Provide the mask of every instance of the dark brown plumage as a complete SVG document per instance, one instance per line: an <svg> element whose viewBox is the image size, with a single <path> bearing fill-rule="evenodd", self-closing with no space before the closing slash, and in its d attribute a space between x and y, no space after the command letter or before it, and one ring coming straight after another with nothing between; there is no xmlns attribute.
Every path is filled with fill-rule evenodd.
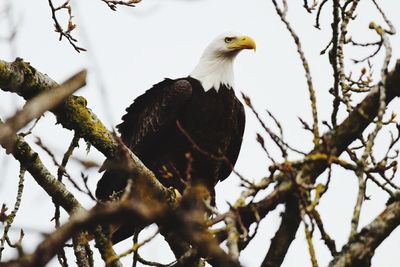
<svg viewBox="0 0 400 267"><path fill-rule="evenodd" d="M187 171L191 168L190 175L193 183L201 183L207 186L212 194L216 183L225 179L232 172L231 168L236 162L241 146L245 122L244 108L235 95L233 90L223 85L218 90L212 89L206 92L198 80L189 77L176 80L167 79L155 85L143 95L138 97L130 107L122 118L123 122L117 126L123 141L143 162L156 176L164 186L173 187L183 192L187 178ZM116 170L105 172L98 184L96 195L100 200L105 200L113 193L124 189L127 178ZM223 160L224 156L230 163ZM186 157L190 154L191 160ZM177 126L178 121L181 127Z"/></svg>

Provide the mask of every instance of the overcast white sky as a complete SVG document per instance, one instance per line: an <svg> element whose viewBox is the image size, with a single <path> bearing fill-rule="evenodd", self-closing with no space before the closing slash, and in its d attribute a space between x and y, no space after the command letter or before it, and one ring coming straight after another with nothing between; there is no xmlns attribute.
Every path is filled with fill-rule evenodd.
<svg viewBox="0 0 400 267"><path fill-rule="evenodd" d="M194 67L207 43L222 32L237 31L251 36L257 41L257 53L246 51L239 55L235 64L236 93L243 91L253 99L253 103L262 114L264 109L270 110L282 123L287 141L294 146L308 152L312 146L312 136L302 129L297 117L310 121L309 97L303 70L292 39L277 15L271 1L205 0L144 0L134 8L120 7L117 12L111 12L100 0L73 1L73 10L78 28L75 33L80 45L88 49L86 53L77 54L66 41L59 42L46 1L31 1L13 0L13 18L19 25L13 53L6 41L0 43L0 59L12 60L15 55L21 57L57 81L61 82L84 67L89 70L88 85L77 93L87 98L89 107L111 128L117 124L126 107L153 84L166 77L175 78L188 75ZM332 71L326 56L318 54L330 40L331 8L329 2L321 15L322 30L314 29L315 14L309 15L302 7L303 1L289 1L289 19L299 36L309 62L317 95L320 120L329 120L331 109L331 96L327 93L332 84ZM350 231L350 219L356 196L357 179L352 175L336 169L330 188L319 206L327 231L335 238L339 248L346 242ZM32 248L41 238L37 231L50 230L52 202L27 174L25 188L26 192L15 225L27 230L25 246ZM258 180L266 174L270 163L255 140L256 131L263 133L251 112L247 110L247 125L241 153L235 169L249 179ZM243 253L240 259L244 266L259 266L280 221L279 209L262 222L258 235ZM54 117L49 113L39 123L33 134L41 137L44 143L56 153L56 158L60 160L72 137L71 133L54 124ZM368 27L369 22L384 23L370 0L360 2L357 21L350 25L350 34L356 41L373 41L378 39ZM0 202L12 207L16 186L17 164L1 151L0 156ZM400 245L400 231L396 230L381 246L373 259L373 266L396 267L400 261L400 255L396 252ZM282 266L310 266L307 244L301 227ZM383 209L387 197L372 185L367 190L372 199L365 204L361 218L361 225L365 225ZM227 209L226 201L232 202L239 196L238 179L232 176L217 186L217 201L221 210ZM0 91L0 118L5 119L24 103L17 97ZM400 2L391 0L380 0L381 5L395 26L400 27ZM320 266L326 266L332 257L316 234L314 239ZM155 260L160 258L159 239L141 250L144 257ZM93 147L87 156L82 141L77 156L93 159L100 163L104 159ZM400 57L400 38L396 36L391 38L395 60ZM100 175L94 170L87 172L93 190ZM373 64L375 79L379 78L382 55ZM363 57L369 50L358 51L347 49L345 53L352 53L352 57ZM0 22L0 36L4 36L8 30L7 22L3 18ZM70 173L79 180L79 165L71 163ZM400 113L399 100L394 100L389 109ZM382 134L378 146L386 147L388 134ZM87 207L94 205L87 197L77 194ZM48 167L52 165L41 149L34 146L46 161ZM277 149L268 141L271 152L279 158ZM117 247L121 251L129 247L127 242ZM9 0L0 0L0 9ZM172 255L162 255L166 263ZM352 70L357 71L362 67L353 65ZM54 261L49 265L56 266Z"/></svg>

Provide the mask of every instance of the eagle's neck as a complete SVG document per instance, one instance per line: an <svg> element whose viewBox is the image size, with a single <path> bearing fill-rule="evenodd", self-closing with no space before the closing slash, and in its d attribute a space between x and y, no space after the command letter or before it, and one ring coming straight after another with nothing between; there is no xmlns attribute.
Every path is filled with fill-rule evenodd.
<svg viewBox="0 0 400 267"><path fill-rule="evenodd" d="M219 55L205 53L201 58L198 64L189 76L200 81L205 91L207 91L213 88L218 91L221 85L225 85L228 88L233 88L234 84L233 65L233 61L235 56Z"/></svg>

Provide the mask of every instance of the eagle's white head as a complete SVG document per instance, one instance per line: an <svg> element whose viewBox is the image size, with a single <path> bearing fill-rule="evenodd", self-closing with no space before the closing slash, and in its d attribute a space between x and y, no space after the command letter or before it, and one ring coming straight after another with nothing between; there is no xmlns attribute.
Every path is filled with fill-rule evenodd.
<svg viewBox="0 0 400 267"><path fill-rule="evenodd" d="M228 87L232 88L234 84L233 66L233 62L238 53L244 49L251 49L256 50L256 44L254 40L247 36L236 33L228 32L230 33L225 33L219 36L215 39L207 46L202 55L199 62L193 71L190 76L200 81L205 91L215 88L217 91L222 83Z"/></svg>

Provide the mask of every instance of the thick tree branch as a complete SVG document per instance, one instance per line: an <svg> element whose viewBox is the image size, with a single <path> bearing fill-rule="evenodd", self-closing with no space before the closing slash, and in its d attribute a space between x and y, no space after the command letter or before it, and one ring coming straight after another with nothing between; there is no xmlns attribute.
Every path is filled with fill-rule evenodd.
<svg viewBox="0 0 400 267"><path fill-rule="evenodd" d="M386 239L394 229L400 225L400 201L396 201L391 204L373 221L352 238L350 241L334 259L329 265L329 267L340 267L363 266L371 266L371 259L374 254L376 248L380 245L382 241Z"/></svg>
<svg viewBox="0 0 400 267"><path fill-rule="evenodd" d="M56 116L58 121L67 129L74 130L83 138L94 146L108 158L117 158L118 152L117 146L113 136L91 110L86 107L86 100L82 97L70 96L62 105L56 108L53 112ZM0 60L0 87L2 90L16 93L27 100L45 91L49 90L58 86L58 84L46 75L39 72L28 63L21 59L17 59L11 63Z"/></svg>
<svg viewBox="0 0 400 267"><path fill-rule="evenodd" d="M67 223L63 225L50 235L39 245L34 253L4 264L0 264L1 267L12 267L43 266L54 256L64 243L74 235L80 231L93 229L93 227L99 224L119 223L126 222L126 217L135 218L138 224L143 225L148 225L155 222L162 225L174 225L170 229L175 234L186 240L190 241L199 251L199 255L206 258L211 257L212 266L219 267L227 266L232 267L240 267L240 264L225 253L213 237L208 231L205 224L203 195L198 193L197 189L194 191L189 191L178 208L173 209L166 203L149 207L141 198L132 198L120 201L110 202L101 206L97 206L88 212L82 211L73 215Z"/></svg>
<svg viewBox="0 0 400 267"><path fill-rule="evenodd" d="M168 228L174 233L181 237L183 240L187 240L198 250L199 254L202 258L209 258L208 260L211 265L215 267L241 267L240 263L235 259L226 253L219 245L219 244L212 234L207 229L205 218L205 208L204 201L209 193L208 190L200 185L190 187L186 190L178 209L174 212L168 212L165 221L169 226ZM179 227L176 227L176 223L178 223Z"/></svg>
<svg viewBox="0 0 400 267"><path fill-rule="evenodd" d="M72 237L73 248L76 259L77 266L82 267L92 267L93 265L93 254L87 241L87 237L85 233L83 232L79 232L73 236Z"/></svg>
<svg viewBox="0 0 400 267"><path fill-rule="evenodd" d="M283 214L281 223L279 228L271 242L268 252L262 263L261 267L272 267L281 265L285 257L290 245L294 239L301 220L299 212L299 206L298 202L296 198L290 198L286 205L286 209Z"/></svg>
<svg viewBox="0 0 400 267"><path fill-rule="evenodd" d="M25 126L32 120L41 116L46 111L54 108L77 90L86 84L86 71L82 71L69 78L66 82L52 90L46 91L28 101L26 105L19 111L13 116L5 121L5 123L0 126L0 143L4 144L7 139L19 130Z"/></svg>

